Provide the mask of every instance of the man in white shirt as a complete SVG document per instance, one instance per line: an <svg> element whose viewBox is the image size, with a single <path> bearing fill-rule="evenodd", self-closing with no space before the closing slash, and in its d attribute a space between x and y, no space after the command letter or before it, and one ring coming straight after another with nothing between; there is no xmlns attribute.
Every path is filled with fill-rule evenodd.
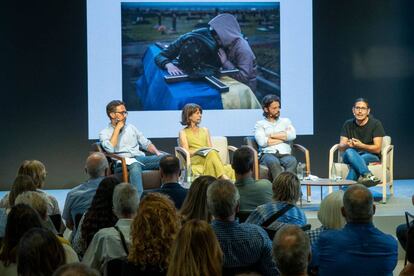
<svg viewBox="0 0 414 276"><path fill-rule="evenodd" d="M291 155L291 145L288 143L292 141L296 138L296 131L291 122L288 118L280 118L280 112L281 106L279 97L275 95L266 95L262 101L263 114L265 119L257 122L255 126L255 138L260 150L260 163L268 167L272 178L275 179L281 172L286 171L296 173L297 162L294 156Z"/></svg>

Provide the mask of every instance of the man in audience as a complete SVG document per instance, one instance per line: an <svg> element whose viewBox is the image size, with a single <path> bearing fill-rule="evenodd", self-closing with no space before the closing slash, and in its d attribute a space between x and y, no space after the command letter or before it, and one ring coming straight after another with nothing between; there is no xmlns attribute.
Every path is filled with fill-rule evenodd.
<svg viewBox="0 0 414 276"><path fill-rule="evenodd" d="M167 195L171 198L175 205L177 209L180 209L183 202L187 194L188 190L182 187L179 182L179 178L181 174L179 159L177 157L170 155L166 155L161 158L160 163L160 173L162 185L161 188L152 190L147 192L159 192Z"/></svg>
<svg viewBox="0 0 414 276"><path fill-rule="evenodd" d="M354 118L346 121L343 126L340 135L339 150L343 152L343 162L349 165L349 172L346 179L353 180L368 187L374 186L380 182L380 180L370 172L367 166L370 162L378 162L381 154L383 136L385 136L385 132L381 122L370 114L370 108L367 100L363 98L356 99L352 109Z"/></svg>
<svg viewBox="0 0 414 276"><path fill-rule="evenodd" d="M89 179L85 182L75 187L69 191L66 197L65 204L63 211L62 217L65 221L66 225L69 229L74 230L75 216L78 214L82 215L90 206L99 184L107 174L108 168L108 163L106 158L104 154L97 152L92 154L86 159L85 172L89 175Z"/></svg>
<svg viewBox="0 0 414 276"><path fill-rule="evenodd" d="M321 276L326 275L392 275L394 269L397 263L397 241L391 235L385 234L375 227L372 222L375 211L375 206L373 203L373 197L369 189L364 186L359 184L355 184L348 188L344 194L342 212L347 222L344 228L340 230L330 230L322 232L318 241L313 251L313 257L312 266L319 266L319 272Z"/></svg>
<svg viewBox="0 0 414 276"><path fill-rule="evenodd" d="M249 147L243 146L236 150L233 156L232 167L235 172L236 180L235 184L239 192L240 196L240 211L249 211L253 210L258 206L272 201L272 183L266 179L254 180L252 176L253 169L254 163L254 157L253 152Z"/></svg>
<svg viewBox="0 0 414 276"><path fill-rule="evenodd" d="M99 135L102 146L106 152L115 153L126 158L130 176L130 183L136 186L139 194L141 195L143 191L142 174L143 169L149 170L158 169L161 156L161 154L152 142L145 137L136 127L131 124L126 123L127 115L128 114L124 102L118 100L114 100L106 105L106 113L110 120L109 125L101 131ZM140 147L146 151L155 154L150 156L145 156L144 152L140 150Z"/></svg>
<svg viewBox="0 0 414 276"><path fill-rule="evenodd" d="M275 179L283 170L296 173L297 160L291 154L291 145L288 143L292 141L296 138L296 131L291 122L288 118L280 118L281 101L279 97L275 95L268 95L263 98L262 102L263 114L265 119L257 122L255 128L255 139L260 148L261 157L260 158L260 163L268 167L271 173L272 179Z"/></svg>
<svg viewBox="0 0 414 276"><path fill-rule="evenodd" d="M119 219L114 227L104 228L98 231L94 236L83 258L82 262L93 268L100 270L102 272L105 270L107 262L113 259L125 257L128 255L128 249L130 245L130 226L139 204L139 199L136 189L131 185L127 183L122 183L115 186L113 197L113 210L115 214Z"/></svg>
<svg viewBox="0 0 414 276"><path fill-rule="evenodd" d="M276 266L272 258L272 244L266 232L259 226L250 224L240 223L234 218L239 208L239 194L237 189L233 183L227 180L216 180L207 188L207 204L210 212L214 218L211 224L219 242L224 255L224 270L230 269L254 267L264 275L278 275Z"/></svg>
<svg viewBox="0 0 414 276"><path fill-rule="evenodd" d="M293 225L286 225L277 232L273 242L273 255L277 266L282 276L292 276L307 275L307 270L308 264L311 258L311 251L309 237L304 231L297 226Z"/></svg>

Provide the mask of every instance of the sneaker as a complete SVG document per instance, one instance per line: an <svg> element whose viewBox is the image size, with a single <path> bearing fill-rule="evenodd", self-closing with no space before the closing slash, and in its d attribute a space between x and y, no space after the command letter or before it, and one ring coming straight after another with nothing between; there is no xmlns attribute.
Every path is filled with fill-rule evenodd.
<svg viewBox="0 0 414 276"><path fill-rule="evenodd" d="M369 173L363 176L360 176L357 182L367 187L370 187L375 186L381 182L379 178L375 176L371 173Z"/></svg>

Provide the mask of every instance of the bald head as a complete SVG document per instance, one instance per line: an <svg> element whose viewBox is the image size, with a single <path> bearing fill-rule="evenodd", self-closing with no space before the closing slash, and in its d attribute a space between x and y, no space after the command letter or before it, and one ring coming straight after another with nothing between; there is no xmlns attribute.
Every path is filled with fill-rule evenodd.
<svg viewBox="0 0 414 276"><path fill-rule="evenodd" d="M276 264L282 275L300 275L306 272L311 253L309 237L302 229L295 225L286 225L277 232L273 242L273 254Z"/></svg>
<svg viewBox="0 0 414 276"><path fill-rule="evenodd" d="M348 188L345 193L343 199L344 207L344 215L348 222L368 223L372 221L372 218L375 212L375 207L373 204L373 198L372 194L369 189L364 186L359 184L355 184Z"/></svg>
<svg viewBox="0 0 414 276"><path fill-rule="evenodd" d="M103 153L97 152L95 152L88 156L85 167L86 171L92 179L97 178L103 176L105 176L105 173L109 166L106 157Z"/></svg>

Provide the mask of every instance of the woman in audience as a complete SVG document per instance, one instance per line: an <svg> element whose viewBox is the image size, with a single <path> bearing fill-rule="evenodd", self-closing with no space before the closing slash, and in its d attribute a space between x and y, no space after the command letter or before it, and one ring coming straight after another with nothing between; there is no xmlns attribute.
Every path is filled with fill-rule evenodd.
<svg viewBox="0 0 414 276"><path fill-rule="evenodd" d="M129 263L134 264L137 269L137 275L165 275L168 267L170 251L174 240L179 230L180 224L180 219L176 211L174 203L165 195L158 193L150 193L143 198L140 203L137 214L133 220L131 228L131 245L128 258Z"/></svg>
<svg viewBox="0 0 414 276"><path fill-rule="evenodd" d="M285 210L275 221L277 222L272 221L268 228L275 230L278 230L281 224L294 224L300 226L304 226L307 222L304 212L295 205L301 196L301 189L300 182L296 175L290 172L283 172L273 181L272 188L274 201L258 206L249 216L245 222L260 225L267 221L280 210Z"/></svg>
<svg viewBox="0 0 414 276"><path fill-rule="evenodd" d="M89 209L82 217L79 223L78 230L76 233L72 242L73 247L80 256L83 256L93 237L100 229L114 226L118 219L115 215L112 210L113 205L112 200L115 186L121 182L116 177L106 177L101 182L98 187Z"/></svg>
<svg viewBox="0 0 414 276"><path fill-rule="evenodd" d="M32 276L37 275L41 276L46 275L52 275L56 269L65 264L65 257L64 250L57 238L50 230L43 228L33 228L24 234L19 243L17 255L17 271L20 276Z"/></svg>
<svg viewBox="0 0 414 276"><path fill-rule="evenodd" d="M36 227L42 227L42 223L40 218L38 214L34 209L27 205L23 204L18 204L12 207L7 219L7 223L4 240L0 252L0 275L8 276L9 275L17 275L17 262L16 258L17 252L17 248L19 241L24 234L29 230Z"/></svg>
<svg viewBox="0 0 414 276"><path fill-rule="evenodd" d="M192 276L196 276L200 275L207 276L214 276L222 274L223 254L220 248L220 245L210 225L205 221L193 219L184 224L177 237L172 248L170 264L168 270L168 276L179 276L183 275Z"/></svg>
<svg viewBox="0 0 414 276"><path fill-rule="evenodd" d="M191 159L191 169L193 175L210 175L218 178L229 179L235 179L234 171L231 167L231 165L223 165L222 161L217 151L212 150L205 155L198 152L201 148L211 148L212 145L208 129L204 127L203 128L199 127L202 115L202 109L198 104L189 103L184 106L182 112L181 124L186 127L179 132L179 139L180 145L190 153Z"/></svg>
<svg viewBox="0 0 414 276"><path fill-rule="evenodd" d="M309 236L311 244L312 245L318 241L320 233L326 230L335 229L342 229L346 222L342 214L341 209L343 206L343 197L344 193L341 189L330 194L324 198L320 205L320 208L318 212L318 218L322 225L321 227L311 230L306 231Z"/></svg>
<svg viewBox="0 0 414 276"><path fill-rule="evenodd" d="M216 178L211 176L201 176L194 180L190 187L186 197L180 210L180 215L181 213L184 222L193 219L198 219L210 222L212 217L208 210L207 203L207 189L210 184L216 180Z"/></svg>

